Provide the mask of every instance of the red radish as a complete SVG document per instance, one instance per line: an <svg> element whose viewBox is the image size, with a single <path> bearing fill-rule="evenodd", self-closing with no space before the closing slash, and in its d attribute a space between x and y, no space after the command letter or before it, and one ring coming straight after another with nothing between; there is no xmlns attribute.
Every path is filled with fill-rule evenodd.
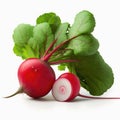
<svg viewBox="0 0 120 120"><path fill-rule="evenodd" d="M21 64L18 70L18 77L20 84L24 90L25 93L34 98L38 98L44 96L50 91L55 80L55 74L52 68L45 62L40 60L40 59L35 58L31 58L29 59L28 59Z"/></svg>
<svg viewBox="0 0 120 120"><path fill-rule="evenodd" d="M52 87L54 82L55 82L55 74L53 70L48 63L41 60L37 58L30 58L28 59L23 62L22 63L19 67L18 70L18 78L20 85L21 86L17 92L12 95L11 95L7 97L11 97L19 93L23 92L27 94L29 96L36 99L44 96L47 94L48 94Z"/></svg>
<svg viewBox="0 0 120 120"><path fill-rule="evenodd" d="M55 82L52 89L52 93L55 99L59 101L70 101L74 99L79 93L80 89L80 82L78 78L78 77L71 73L65 73L61 75Z"/></svg>
<svg viewBox="0 0 120 120"><path fill-rule="evenodd" d="M79 93L80 89L80 81L77 76L71 73L65 73L61 75L60 76L55 82L52 89L52 94L53 96L57 101L66 102L72 101L75 97L79 96L80 97L95 99L120 99L120 97L96 97L83 95Z"/></svg>
<svg viewBox="0 0 120 120"><path fill-rule="evenodd" d="M11 97L19 93L25 93L31 97L36 99L45 96L51 90L53 85L55 81L55 75L54 71L51 67L50 65L63 63L64 62L77 62L74 60L62 60L54 62L49 62L50 57L61 47L68 42L73 39L79 36L80 35L76 36L75 36L63 42L51 51L50 51L52 47L53 47L56 42L56 40L53 41L50 46L46 51L44 55L39 59L40 58L31 58L27 59L19 66L18 73L18 78L20 85L20 89L19 87L18 91L11 95L6 97L7 98Z"/></svg>

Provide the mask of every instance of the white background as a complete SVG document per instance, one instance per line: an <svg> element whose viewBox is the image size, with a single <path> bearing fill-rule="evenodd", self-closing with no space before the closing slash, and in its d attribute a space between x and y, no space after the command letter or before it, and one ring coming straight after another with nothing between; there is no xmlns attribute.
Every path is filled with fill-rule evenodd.
<svg viewBox="0 0 120 120"><path fill-rule="evenodd" d="M17 68L23 60L15 55L12 50L13 48L13 43L12 34L14 29L18 24L23 23L27 23L35 25L35 21L38 16L46 12L54 12L59 15L63 22L69 21L72 25L72 23L76 14L82 10L88 10L94 14L96 21L96 26L93 33L95 37L99 40L100 44L99 50L107 63L111 66L114 72L115 80L114 84L111 89L106 92L103 96L120 96L120 63L119 65L120 57L119 53L120 49L120 11L120 5L119 0L19 0L21 1L15 0L5 0L0 2L0 120L20 120L24 119L31 120L35 119L42 120L60 120L64 119L71 120L83 119L85 120L89 119L94 120L109 119L113 120L113 119L117 120L120 119L119 113L120 109L120 100L95 100L76 98L75 101L69 103L63 102L57 102L52 98L51 94L50 94L43 98L39 100L33 100L24 94L18 95L12 98L8 99L3 99L2 97L12 93L17 90L19 86L17 78ZM82 89L81 93L89 95L86 91ZM62 74L56 70L56 75Z"/></svg>

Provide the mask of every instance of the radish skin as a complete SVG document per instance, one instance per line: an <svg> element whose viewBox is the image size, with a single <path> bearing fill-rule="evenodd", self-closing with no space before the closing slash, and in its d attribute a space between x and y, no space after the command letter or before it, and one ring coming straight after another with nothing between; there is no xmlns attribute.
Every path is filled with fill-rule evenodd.
<svg viewBox="0 0 120 120"><path fill-rule="evenodd" d="M55 80L55 74L52 68L45 62L40 60L40 59L35 58L32 58L28 59L21 64L18 70L18 77L20 84L24 90L24 92L30 96L30 97L37 98L42 97L49 93L49 91L50 91Z"/></svg>

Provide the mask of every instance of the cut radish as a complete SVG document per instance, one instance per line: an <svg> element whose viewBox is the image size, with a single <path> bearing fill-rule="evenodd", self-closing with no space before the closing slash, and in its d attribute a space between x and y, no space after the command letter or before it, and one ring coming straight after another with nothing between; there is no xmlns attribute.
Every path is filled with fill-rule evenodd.
<svg viewBox="0 0 120 120"><path fill-rule="evenodd" d="M80 82L79 78L75 75L71 73L65 73L61 75L54 83L52 90L53 97L58 101L64 102L71 101L76 97L77 97L77 96L86 98L91 99L120 99L120 97L101 97L89 96L83 95L79 93L80 89Z"/></svg>
<svg viewBox="0 0 120 120"><path fill-rule="evenodd" d="M79 93L80 87L80 82L79 80L74 74L70 73L65 73L61 75L55 82L52 89L52 93L54 97L57 101L70 101L74 99Z"/></svg>

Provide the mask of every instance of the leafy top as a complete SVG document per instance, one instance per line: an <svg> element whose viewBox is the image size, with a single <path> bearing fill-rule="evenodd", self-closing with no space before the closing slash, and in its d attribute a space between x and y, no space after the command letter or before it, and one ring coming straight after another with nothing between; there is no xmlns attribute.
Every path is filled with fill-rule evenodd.
<svg viewBox="0 0 120 120"><path fill-rule="evenodd" d="M53 33L55 34L55 33L57 29L61 23L61 21L59 17L59 15L58 17L55 13L51 12L50 13L46 13L44 14L39 16L36 20L36 24L44 23L45 22L49 23L49 24L51 27Z"/></svg>

